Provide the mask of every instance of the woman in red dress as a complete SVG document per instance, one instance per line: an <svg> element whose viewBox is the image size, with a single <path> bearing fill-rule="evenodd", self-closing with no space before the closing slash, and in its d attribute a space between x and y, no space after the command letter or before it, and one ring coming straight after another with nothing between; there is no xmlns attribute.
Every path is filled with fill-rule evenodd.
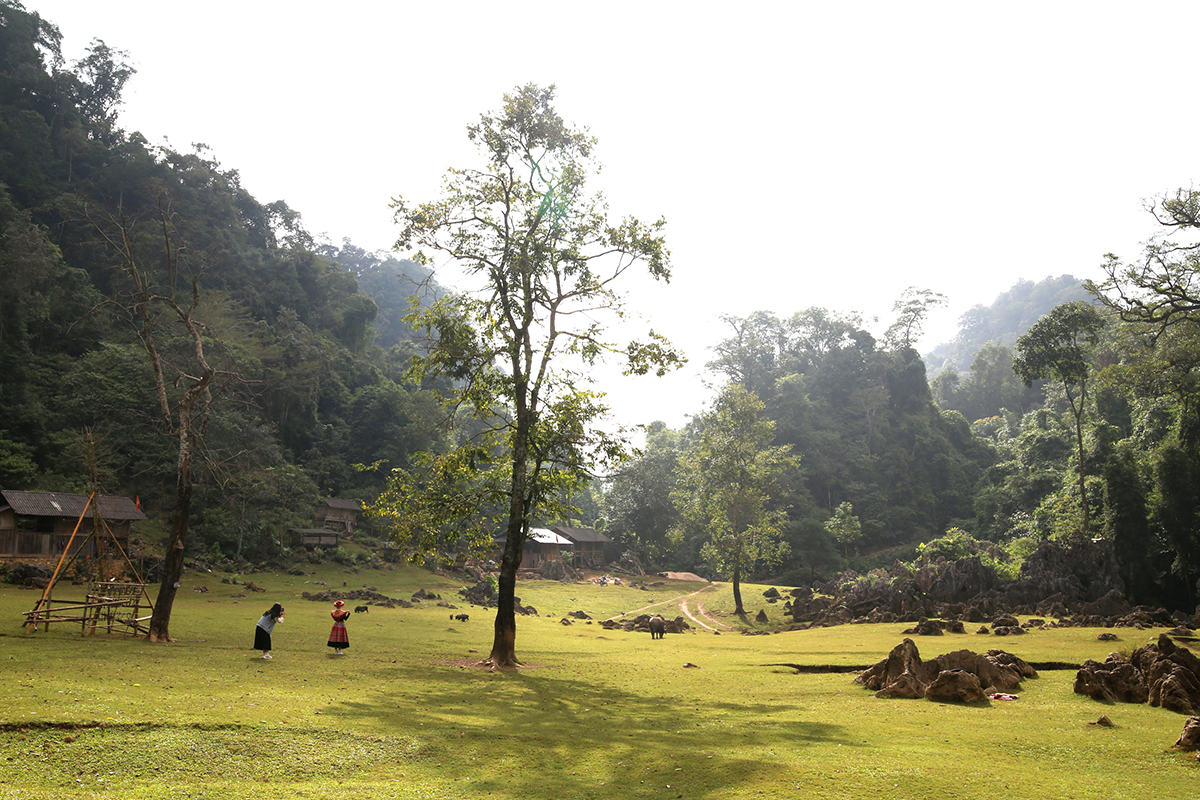
<svg viewBox="0 0 1200 800"><path fill-rule="evenodd" d="M327 645L334 649L334 655L344 655L343 651L349 647L349 641L345 621L350 615L349 611L344 610L344 600L335 600L331 616L334 621Z"/></svg>

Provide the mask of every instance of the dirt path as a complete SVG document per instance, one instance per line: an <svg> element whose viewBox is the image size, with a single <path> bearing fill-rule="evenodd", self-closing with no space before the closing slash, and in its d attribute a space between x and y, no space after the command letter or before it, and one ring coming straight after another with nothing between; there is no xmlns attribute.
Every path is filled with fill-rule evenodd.
<svg viewBox="0 0 1200 800"><path fill-rule="evenodd" d="M703 603L697 601L694 613L691 607L689 601L697 595L713 589L715 587L707 586L693 592L670 599L635 609L619 616L633 617L641 613L665 606L674 605L678 608L679 612L692 623L710 631L718 632L718 629L733 630L731 627L717 620L710 615Z"/></svg>
<svg viewBox="0 0 1200 800"><path fill-rule="evenodd" d="M725 630L733 630L732 627L721 622L712 617L703 603L697 601L696 614L692 614L688 607L687 598L680 601L679 607L682 613L697 624L709 630L716 632L718 627ZM712 623L712 625L706 624L701 618Z"/></svg>

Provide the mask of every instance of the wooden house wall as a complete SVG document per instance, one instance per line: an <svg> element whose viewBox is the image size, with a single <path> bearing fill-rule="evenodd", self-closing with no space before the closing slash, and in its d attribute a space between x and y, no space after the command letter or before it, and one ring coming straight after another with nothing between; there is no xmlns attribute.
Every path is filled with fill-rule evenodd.
<svg viewBox="0 0 1200 800"><path fill-rule="evenodd" d="M526 569L534 568L548 561L558 560L562 557L561 545L553 543L541 543L534 540L530 540L525 543L522 552L522 558L519 568ZM495 551L494 558L497 564L502 561L504 549L504 542L499 542Z"/></svg>
<svg viewBox="0 0 1200 800"><path fill-rule="evenodd" d="M318 510L318 519L326 528L335 529L344 529L348 531L352 530L356 521L357 512L347 509L322 508Z"/></svg>
<svg viewBox="0 0 1200 800"><path fill-rule="evenodd" d="M602 567L604 564L604 542L579 541L574 543L575 564L592 567Z"/></svg>
<svg viewBox="0 0 1200 800"><path fill-rule="evenodd" d="M67 547L78 520L72 517L36 518L41 524L36 525L40 530L21 530L16 514L10 509L0 513L0 559L45 558L58 558ZM92 518L85 518L79 526L79 530L71 544L71 554L96 555L106 552L111 545L111 539L102 528L100 536L89 539L88 535L92 529ZM108 521L108 527L123 549L128 549L127 545L130 529L130 521Z"/></svg>

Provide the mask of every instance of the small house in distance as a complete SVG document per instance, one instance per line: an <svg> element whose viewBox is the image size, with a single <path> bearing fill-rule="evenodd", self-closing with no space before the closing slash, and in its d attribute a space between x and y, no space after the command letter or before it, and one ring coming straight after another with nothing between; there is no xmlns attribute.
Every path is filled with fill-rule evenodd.
<svg viewBox="0 0 1200 800"><path fill-rule="evenodd" d="M522 561L519 567L525 569L534 569L546 562L570 558L571 541L549 529L541 528L530 528L528 537L523 548ZM497 562L502 558L507 539L506 533L502 533L493 540L498 549Z"/></svg>
<svg viewBox="0 0 1200 800"><path fill-rule="evenodd" d="M107 526L107 532L102 525L97 536L88 537L93 532L94 517L91 508L81 521L89 496L78 494L1 490L0 495L0 560L19 559L58 559L66 549L77 523L79 527L68 555L102 556L114 541L127 553L132 522L148 519L134 501L123 497L100 496L95 499L95 510Z"/></svg>
<svg viewBox="0 0 1200 800"><path fill-rule="evenodd" d="M316 515L316 523L324 529L345 534L352 532L357 523L357 515L362 509L359 503L354 500L335 498L323 498L317 508Z"/></svg>
<svg viewBox="0 0 1200 800"><path fill-rule="evenodd" d="M591 528L575 528L560 526L554 526L551 530L565 538L571 542L575 567L583 567L602 568L606 562L605 553L605 547L612 541L609 537Z"/></svg>

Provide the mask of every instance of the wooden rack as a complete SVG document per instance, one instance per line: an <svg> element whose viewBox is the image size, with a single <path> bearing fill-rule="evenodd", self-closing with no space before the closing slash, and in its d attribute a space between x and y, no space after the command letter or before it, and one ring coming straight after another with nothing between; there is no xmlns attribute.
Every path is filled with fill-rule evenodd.
<svg viewBox="0 0 1200 800"><path fill-rule="evenodd" d="M115 633L134 636L144 636L148 634L147 622L152 611L146 591L147 584L107 582L96 581L90 584L84 602L60 600L47 597L33 610L24 612L28 629L33 632L40 625L47 632L51 623L62 622L80 623L82 635L93 635L102 630L108 634Z"/></svg>

